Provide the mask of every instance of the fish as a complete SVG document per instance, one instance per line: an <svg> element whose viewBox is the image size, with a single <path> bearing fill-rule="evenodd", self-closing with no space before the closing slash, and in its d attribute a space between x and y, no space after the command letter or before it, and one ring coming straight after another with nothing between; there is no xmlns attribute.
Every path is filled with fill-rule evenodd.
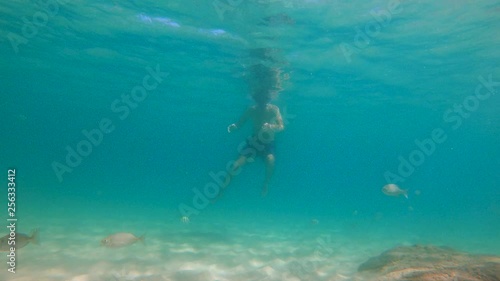
<svg viewBox="0 0 500 281"><path fill-rule="evenodd" d="M382 191L385 195L392 196L396 197L402 195L408 199L408 190L404 190L395 184L386 184L382 189Z"/></svg>
<svg viewBox="0 0 500 281"><path fill-rule="evenodd" d="M107 237L101 240L101 246L103 246L109 248L116 248L125 247L133 244L137 242L138 241L140 241L144 243L145 236L143 235L137 238L134 234L122 232L121 233L117 233L110 235Z"/></svg>
<svg viewBox="0 0 500 281"><path fill-rule="evenodd" d="M17 250L24 247L30 243L36 244L37 245L39 244L38 239L38 235L39 231L38 229L34 229L31 233L31 235L29 236L25 234L21 233L16 233L15 238L15 244L10 245L9 242L14 240L9 240L10 236L10 234L8 234L0 238L0 252L9 252L11 247L15 248Z"/></svg>

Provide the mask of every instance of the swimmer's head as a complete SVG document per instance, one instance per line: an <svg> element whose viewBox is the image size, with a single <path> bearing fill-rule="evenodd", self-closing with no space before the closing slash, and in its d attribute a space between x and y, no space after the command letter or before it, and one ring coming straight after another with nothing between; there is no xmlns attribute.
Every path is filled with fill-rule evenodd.
<svg viewBox="0 0 500 281"><path fill-rule="evenodd" d="M280 78L281 71L279 68L271 67L262 64L251 65L247 77L249 84L251 96L259 107L265 107L272 100L277 97L279 93L282 89L281 82L281 76Z"/></svg>

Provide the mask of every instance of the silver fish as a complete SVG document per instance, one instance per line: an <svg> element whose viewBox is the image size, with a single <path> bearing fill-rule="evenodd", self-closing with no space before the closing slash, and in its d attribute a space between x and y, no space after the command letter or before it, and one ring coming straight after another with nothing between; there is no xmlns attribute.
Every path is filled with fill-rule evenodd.
<svg viewBox="0 0 500 281"><path fill-rule="evenodd" d="M403 190L399 188L400 187L395 184L387 184L382 188L382 192L386 195L390 196L394 196L396 197L402 195L408 199L408 190Z"/></svg>
<svg viewBox="0 0 500 281"><path fill-rule="evenodd" d="M143 235L139 237L137 237L134 235L130 233L126 233L122 232L123 233L116 233L109 236L101 240L101 245L105 247L112 248L118 248L128 246L133 244L138 241L144 242L145 237Z"/></svg>
<svg viewBox="0 0 500 281"><path fill-rule="evenodd" d="M38 233L39 233L38 229L34 229L31 233L31 235L29 236L25 234L21 233L16 233L15 240L15 244L16 245L12 244L12 240L10 240L9 240L10 235L9 233L1 238L0 239L0 252L6 252L10 251L10 248L13 247L17 250L24 247L29 243L38 244ZM10 241L12 245L9 244L9 242Z"/></svg>

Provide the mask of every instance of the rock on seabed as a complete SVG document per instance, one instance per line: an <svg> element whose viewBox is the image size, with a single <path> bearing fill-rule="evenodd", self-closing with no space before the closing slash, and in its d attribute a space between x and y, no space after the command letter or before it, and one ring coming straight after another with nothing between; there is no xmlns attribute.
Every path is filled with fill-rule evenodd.
<svg viewBox="0 0 500 281"><path fill-rule="evenodd" d="M377 281L438 281L444 280L455 281L500 281L500 256L473 255L456 251L450 248L445 247L427 246L416 245L410 246L397 247L387 251L376 257L371 258L359 266L358 270L358 274L361 279Z"/></svg>

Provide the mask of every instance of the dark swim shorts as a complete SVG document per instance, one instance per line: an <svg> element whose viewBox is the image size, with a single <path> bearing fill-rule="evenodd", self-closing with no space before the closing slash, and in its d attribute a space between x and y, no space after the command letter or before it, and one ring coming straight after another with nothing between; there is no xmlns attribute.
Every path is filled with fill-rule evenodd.
<svg viewBox="0 0 500 281"><path fill-rule="evenodd" d="M247 140L246 145L240 150L240 154L249 158L254 157L258 155L262 156L266 156L270 154L274 154L275 152L275 144L274 140L270 141L271 140L260 139L256 136L254 135L246 139Z"/></svg>

